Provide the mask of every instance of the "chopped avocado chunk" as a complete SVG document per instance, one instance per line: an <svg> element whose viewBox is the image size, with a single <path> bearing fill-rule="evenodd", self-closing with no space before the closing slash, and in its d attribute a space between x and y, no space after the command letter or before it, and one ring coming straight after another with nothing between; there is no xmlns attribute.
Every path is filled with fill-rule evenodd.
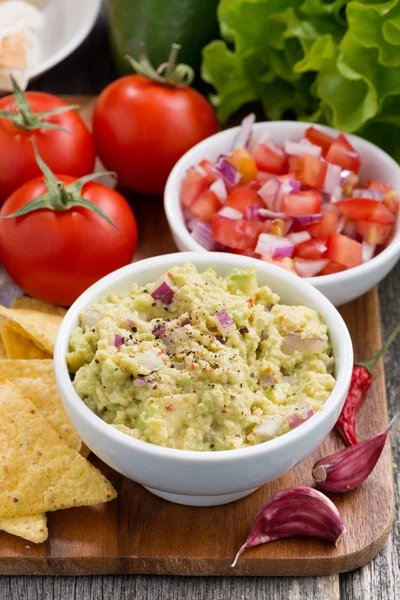
<svg viewBox="0 0 400 600"><path fill-rule="evenodd" d="M234 268L226 277L228 288L230 292L235 292L240 291L244 294L250 297L254 297L257 290L257 283L256 272L255 268L245 270Z"/></svg>

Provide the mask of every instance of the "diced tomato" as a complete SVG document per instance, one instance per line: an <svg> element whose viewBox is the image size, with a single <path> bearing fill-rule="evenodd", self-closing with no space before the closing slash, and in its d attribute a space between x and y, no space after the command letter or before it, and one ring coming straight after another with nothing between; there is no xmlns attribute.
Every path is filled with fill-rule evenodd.
<svg viewBox="0 0 400 600"><path fill-rule="evenodd" d="M315 128L312 126L307 129L305 133L305 137L313 144L320 146L322 149L322 155L325 156L330 146L334 141L334 137L333 137L326 133L321 130Z"/></svg>
<svg viewBox="0 0 400 600"><path fill-rule="evenodd" d="M261 182L256 179L253 180L247 183L239 182L239 183L232 186L227 186L230 194L231 193L240 190L246 189L250 189L259 190L263 182Z"/></svg>
<svg viewBox="0 0 400 600"><path fill-rule="evenodd" d="M320 222L312 224L306 228L307 230L313 238L329 237L332 233L336 231L338 225L339 219L338 215L334 212L330 211L323 211L323 218Z"/></svg>
<svg viewBox="0 0 400 600"><path fill-rule="evenodd" d="M336 232L329 237L326 257L348 268L351 268L360 265L362 262L362 244L343 235Z"/></svg>
<svg viewBox="0 0 400 600"><path fill-rule="evenodd" d="M192 204L208 189L210 183L207 176L201 175L195 168L191 167L188 170L182 184L181 193L181 201L183 205L188 208L191 208Z"/></svg>
<svg viewBox="0 0 400 600"><path fill-rule="evenodd" d="M400 195L394 190L388 190L384 195L383 203L388 209L392 214L397 215L400 205Z"/></svg>
<svg viewBox="0 0 400 600"><path fill-rule="evenodd" d="M220 208L221 204L216 194L212 191L208 190L201 195L192 205L190 209L193 215L197 217L201 220L207 223L211 223L213 214L217 212Z"/></svg>
<svg viewBox="0 0 400 600"><path fill-rule="evenodd" d="M225 202L225 205L234 208L239 211L244 212L246 208L253 206L264 206L260 198L255 190L247 187L242 189L233 191L228 196Z"/></svg>
<svg viewBox="0 0 400 600"><path fill-rule="evenodd" d="M292 273L297 275L294 265L293 259L289 257L273 258L270 253L266 253L262 255L261 260L273 264L282 268Z"/></svg>
<svg viewBox="0 0 400 600"><path fill-rule="evenodd" d="M327 249L328 238L326 237L324 238L317 238L305 241L295 245L293 256L296 257L300 257L306 259L315 260L322 259Z"/></svg>
<svg viewBox="0 0 400 600"><path fill-rule="evenodd" d="M296 176L295 172L290 172L283 175L277 176L276 179L281 182L286 182L291 181L296 179ZM289 161L290 159L291 158L298 158L296 157L289 157Z"/></svg>
<svg viewBox="0 0 400 600"><path fill-rule="evenodd" d="M281 148L272 142L268 142L267 144L258 144L254 146L252 153L252 157L256 165L259 170L280 175L287 173L287 157Z"/></svg>
<svg viewBox="0 0 400 600"><path fill-rule="evenodd" d="M232 155L227 159L230 163L234 165L241 176L241 181L245 183L252 180L257 176L258 170L256 165L251 155L245 148L240 147L235 149Z"/></svg>
<svg viewBox="0 0 400 600"><path fill-rule="evenodd" d="M295 194L284 194L281 199L280 204L280 210L286 214L293 216L321 213L321 196L320 192L312 190L308 191L302 191Z"/></svg>
<svg viewBox="0 0 400 600"><path fill-rule="evenodd" d="M393 226L389 224L365 221L358 221L356 224L356 230L358 234L362 237L362 239L372 245L380 245L385 243L389 237L392 231Z"/></svg>
<svg viewBox="0 0 400 600"><path fill-rule="evenodd" d="M207 159L203 159L199 164L200 167L206 171L209 184L213 183L217 178L217 176L214 172L213 170L215 166L215 164Z"/></svg>
<svg viewBox="0 0 400 600"><path fill-rule="evenodd" d="M214 240L226 246L240 250L253 250L256 246L259 234L268 231L268 226L259 221L239 220L234 220L215 214L212 220L212 236Z"/></svg>
<svg viewBox="0 0 400 600"><path fill-rule="evenodd" d="M383 223L391 223L395 221L395 217L382 202L374 200L362 198L353 198L351 199L341 200L336 203L336 206L344 216L355 221L366 220Z"/></svg>
<svg viewBox="0 0 400 600"><path fill-rule="evenodd" d="M316 157L306 154L299 156L296 170L295 169L296 179L300 180L303 186L307 186L316 189L320 190L323 188L327 167L327 163ZM293 167L291 163L289 167Z"/></svg>
<svg viewBox="0 0 400 600"><path fill-rule="evenodd" d="M343 134L339 134L330 147L325 157L327 161L340 166L344 169L358 173L361 165L361 160L359 155L347 139Z"/></svg>
<svg viewBox="0 0 400 600"><path fill-rule="evenodd" d="M366 182L365 188L369 190L376 190L381 192L384 194L389 191L391 191L391 187L377 180L370 180Z"/></svg>
<svg viewBox="0 0 400 600"><path fill-rule="evenodd" d="M321 271L318 275L325 275L337 273L346 270L346 267L336 262L331 260Z"/></svg>

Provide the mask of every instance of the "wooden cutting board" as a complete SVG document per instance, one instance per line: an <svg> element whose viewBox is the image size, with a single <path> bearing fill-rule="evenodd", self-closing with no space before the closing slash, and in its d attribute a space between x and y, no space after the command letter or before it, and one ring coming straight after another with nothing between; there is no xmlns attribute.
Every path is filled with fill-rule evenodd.
<svg viewBox="0 0 400 600"><path fill-rule="evenodd" d="M316 460L343 447L338 435L333 431L316 452L291 472L261 488L250 496L229 505L205 508L187 507L170 503L152 495L141 486L118 474L95 457L90 458L112 482L119 494L116 500L101 506L65 510L48 514L49 540L38 546L0 531L0 574L49 574L78 575L116 573L142 573L192 575L326 575L355 569L369 562L385 544L390 531L394 513L394 498L391 451L388 442L374 471L365 484L355 491L342 495L331 495L342 516L347 530L338 548L321 541L304 538L281 540L247 550L240 559L236 568L231 570L230 565L236 552L244 541L260 506L275 493L287 487L312 484L311 467ZM135 259L177 251L164 216L161 199L127 195L137 218L140 237ZM357 360L364 360L372 356L381 345L379 303L376 289L340 309L350 331ZM361 440L380 432L386 425L388 420L383 364L380 360L374 370L374 381L359 415L358 433ZM90 119L93 99L79 98L83 114ZM5 301L0 286L0 303Z"/></svg>

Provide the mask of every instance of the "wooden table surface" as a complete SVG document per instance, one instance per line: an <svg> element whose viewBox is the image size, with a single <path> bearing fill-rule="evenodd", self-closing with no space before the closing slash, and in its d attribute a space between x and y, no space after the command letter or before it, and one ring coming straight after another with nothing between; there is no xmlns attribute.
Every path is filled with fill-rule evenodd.
<svg viewBox="0 0 400 600"><path fill-rule="evenodd" d="M387 545L370 564L356 571L338 576L307 578L260 578L133 576L54 577L0 577L0 600L127 600L132 598L139 600L308 600L398 600L400 593L400 521L399 517L400 491L399 468L395 472L395 484L397 507L393 530ZM30 88L59 94L98 94L115 76L108 53L108 43L104 15L102 14L90 36L74 54L32 84ZM379 287L383 336L387 336L392 328L400 319L400 263ZM400 336L385 358L389 410L391 417L399 410L400 380L397 359L400 355ZM400 465L400 437L398 433L392 436L394 462ZM365 527L368 527L368 519L373 518L373 514L366 517Z"/></svg>

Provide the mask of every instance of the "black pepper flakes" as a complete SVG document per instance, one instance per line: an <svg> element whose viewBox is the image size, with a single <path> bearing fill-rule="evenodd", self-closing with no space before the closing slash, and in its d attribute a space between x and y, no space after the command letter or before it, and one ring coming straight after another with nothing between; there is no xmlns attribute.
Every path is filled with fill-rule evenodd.
<svg viewBox="0 0 400 600"><path fill-rule="evenodd" d="M243 328L239 329L240 334L244 335L245 334L249 333L249 331L247 327L241 327Z"/></svg>
<svg viewBox="0 0 400 600"><path fill-rule="evenodd" d="M16 503L20 500L18 498L14 497L13 499L14 503Z"/></svg>
<svg viewBox="0 0 400 600"><path fill-rule="evenodd" d="M95 363L98 364L99 364L99 360L97 359L95 359Z"/></svg>
<svg viewBox="0 0 400 600"><path fill-rule="evenodd" d="M131 327L131 331L134 333L138 332L137 331L137 327L136 326L132 326L134 327Z"/></svg>

